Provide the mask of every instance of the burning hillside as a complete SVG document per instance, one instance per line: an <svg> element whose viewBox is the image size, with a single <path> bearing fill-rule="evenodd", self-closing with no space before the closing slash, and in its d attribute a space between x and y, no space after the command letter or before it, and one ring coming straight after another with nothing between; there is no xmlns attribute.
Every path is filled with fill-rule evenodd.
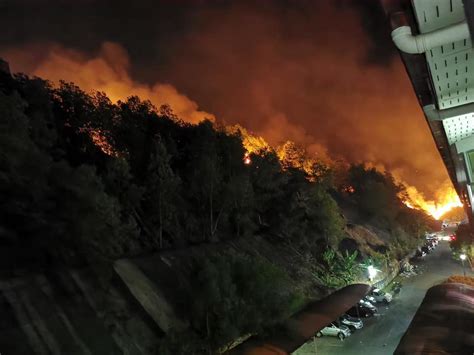
<svg viewBox="0 0 474 355"><path fill-rule="evenodd" d="M456 192L451 184L446 183L437 191L436 200L429 200L413 186L406 186L407 198L404 202L408 207L421 209L425 211L436 219L439 219L452 210L463 206Z"/></svg>
<svg viewBox="0 0 474 355"><path fill-rule="evenodd" d="M274 149L284 168L290 167L300 169L306 173L310 180L316 179L321 169L334 168L335 162L330 160L326 157L323 159L310 156L306 149L291 141L287 141L276 148L272 148L268 142L262 137L250 133L243 127L237 125L227 127L226 131L233 134L238 133L242 136L243 144L247 152L244 158L246 164L250 163L250 154L256 154ZM399 178L395 180L404 187L405 193L399 197L406 206L422 210L436 219L439 219L448 212L452 210L463 206L459 198L451 184L447 180L436 192L436 198L431 200L426 198L426 196L415 187L410 185ZM354 190L351 186L343 187L349 192Z"/></svg>
<svg viewBox="0 0 474 355"><path fill-rule="evenodd" d="M405 83L400 83L398 72L400 68L395 65L384 71L379 68L368 67L363 81L376 80L361 87L362 92L378 88L376 101L358 98L358 109L353 118L336 110L330 113L322 105L312 108L311 116L321 108L320 114L328 117L318 120L317 130L312 133L313 119L300 109L295 111L288 107L284 113L275 110L269 96L275 93L275 87L265 89L260 86L265 84L265 77L251 91L254 98L249 98L247 106L254 106L257 111L250 113L238 110L231 118L227 113L223 115L226 121L221 123L229 127L229 132L241 131L245 148L250 155L273 148L284 165L302 169L313 179L317 178L322 163L330 166L333 160L341 160L353 163L367 162L384 171L389 171L407 187L408 196L405 201L407 205L422 209L437 218L453 207L461 205L446 175L422 119L403 122L402 117L416 117L416 104L408 103L410 97L400 97L398 114L390 107L397 120L385 121L381 127L382 116L387 115L387 106L391 101L392 91L379 87L378 82L390 82L398 88L396 92L406 92ZM40 76L56 82L60 80L72 81L87 91L104 91L113 101L126 99L130 94L149 100L157 107L167 103L177 116L187 122L196 123L205 119L216 120L214 115L201 110L196 102L187 97L170 84L157 82L149 85L135 81L130 73L131 66L128 54L120 44L104 42L96 56L92 56L57 45L46 45L42 48L27 46L8 49L2 53L12 64L13 69ZM107 154L112 153L108 144L96 131L93 138ZM354 85L361 85L361 78L351 71L346 75ZM323 95L318 101L334 107L334 99ZM341 100L351 100L356 91L352 89L348 98L343 89ZM298 61L303 61L301 67L312 66L305 64L311 54L307 53ZM268 125L255 124L256 116L260 112L262 122L268 121ZM295 124L293 117L308 117L309 120ZM27 53L33 53L37 61L25 61ZM315 68L315 74L325 77L327 73ZM266 36L266 28L260 28L259 35ZM247 128L231 123L236 121L243 122ZM352 56L360 55L357 48L353 48ZM297 81L297 77L288 77L288 82ZM327 52L330 58L321 58L325 61L335 61ZM257 134L249 134L246 128L254 130ZM279 43L274 45L286 48L287 44ZM247 115L255 118L252 122L248 122ZM337 128L332 122L339 119ZM432 152L431 156L426 155L427 150ZM229 81L230 87L237 85ZM262 103L267 109L262 111ZM283 106L292 104L291 100ZM265 58L269 53L262 53ZM235 98L241 100L241 95Z"/></svg>

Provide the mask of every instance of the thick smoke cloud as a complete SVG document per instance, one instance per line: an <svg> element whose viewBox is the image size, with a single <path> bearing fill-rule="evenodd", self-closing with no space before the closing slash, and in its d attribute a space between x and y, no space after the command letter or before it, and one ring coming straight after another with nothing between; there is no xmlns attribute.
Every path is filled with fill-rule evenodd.
<svg viewBox="0 0 474 355"><path fill-rule="evenodd" d="M284 10L259 6L236 5L230 9L204 11L197 18L194 31L170 49L174 59L161 74L226 122L239 123L258 133L262 133L271 143L276 144L285 139L291 139L306 145L317 143L325 147L333 156L341 156L351 161L364 161L383 166L410 184L415 185L430 194L448 177L440 159L402 64L397 57L384 57L384 65L368 62L367 52L376 43L366 35L363 20L352 7L335 6L331 3L318 1Z"/></svg>
<svg viewBox="0 0 474 355"><path fill-rule="evenodd" d="M45 26L38 26L38 35L31 28L28 35L19 26L11 29L11 40L0 40L0 54L10 60L13 68L55 79L73 80L87 89L105 90L115 98L134 93L159 102L177 97L185 107L176 113L194 115L197 111L198 120L207 115L200 108L215 115L218 119L230 124L239 123L275 144L290 139L307 146L310 152L356 162L368 162L391 171L398 177L434 197L434 192L448 179L404 69L391 44L379 10L371 1L312 1L306 0L262 2L196 1L181 7L170 1L163 1L156 5L150 1L125 2L120 0L107 11L104 2L89 0L75 3L74 9L47 11L45 6L35 5L34 10L48 20ZM58 24L68 20L70 32L58 32ZM44 41L51 41L55 45L43 45ZM53 0L65 6L65 1Z"/></svg>
<svg viewBox="0 0 474 355"><path fill-rule="evenodd" d="M136 95L145 100L149 100L158 108L162 105L169 105L178 116L189 123L197 123L205 119L215 120L214 115L199 110L197 103L182 95L172 85L159 83L151 85L142 84L132 80L129 74L130 63L128 55L121 45L104 41L97 56L91 58L85 57L82 53L56 45L41 45L41 51L37 46L28 46L5 51L4 56L13 63L12 67L36 76L42 77L57 83L61 80L71 81L86 91L103 91L114 101L123 100L132 95ZM35 61L27 60L34 57Z"/></svg>
<svg viewBox="0 0 474 355"><path fill-rule="evenodd" d="M386 17L383 9L379 1L374 1L346 0L344 3L354 8L360 17L360 23L370 41L366 50L366 58L368 64L374 64L385 65L390 63L398 54L396 48L392 43L390 29L386 22Z"/></svg>

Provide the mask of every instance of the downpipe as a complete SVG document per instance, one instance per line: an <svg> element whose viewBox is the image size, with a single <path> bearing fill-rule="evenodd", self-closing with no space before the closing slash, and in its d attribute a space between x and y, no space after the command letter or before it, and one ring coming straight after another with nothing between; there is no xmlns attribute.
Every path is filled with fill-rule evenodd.
<svg viewBox="0 0 474 355"><path fill-rule="evenodd" d="M430 32L418 35L413 35L410 26L401 26L393 30L391 34L393 42L394 42L398 49L406 53L415 54L421 54L431 49L445 44L470 38L470 35L468 25L466 21L461 21L463 22Z"/></svg>

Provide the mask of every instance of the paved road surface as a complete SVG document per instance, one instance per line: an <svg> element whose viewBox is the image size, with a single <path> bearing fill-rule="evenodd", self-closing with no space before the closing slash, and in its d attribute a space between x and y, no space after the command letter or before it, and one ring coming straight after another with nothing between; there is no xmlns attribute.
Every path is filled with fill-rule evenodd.
<svg viewBox="0 0 474 355"><path fill-rule="evenodd" d="M344 341L340 341L336 338L328 337L318 338L313 342L309 342L294 354L303 355L316 354L347 355L379 355L392 354L410 323L416 311L423 299L427 289L443 281L452 274L462 274L462 267L460 263L452 259L448 242L441 241L435 251L427 255L424 260L418 264L422 272L418 275L405 280L400 293L388 307L382 305L378 307L380 315L375 317L364 320L364 328L357 331ZM466 268L468 276L474 276L474 274Z"/></svg>

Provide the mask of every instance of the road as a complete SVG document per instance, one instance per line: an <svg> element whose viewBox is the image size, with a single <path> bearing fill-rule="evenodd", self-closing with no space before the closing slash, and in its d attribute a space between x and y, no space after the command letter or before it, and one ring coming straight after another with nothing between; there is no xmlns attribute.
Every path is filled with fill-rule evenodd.
<svg viewBox="0 0 474 355"><path fill-rule="evenodd" d="M449 276L453 274L463 274L462 266L460 262L452 259L448 242L442 240L436 249L425 257L424 261L417 264L422 273L403 280L403 286L399 295L395 297L391 304L387 307L382 305L378 307L380 315L375 317L364 320L364 328L355 332L348 338L342 341L332 337L318 338L307 343L294 354L301 355L317 354L321 355L328 354L369 355L392 354L394 351L422 301L427 290L431 287L442 282ZM466 268L467 275L474 276L467 266Z"/></svg>

